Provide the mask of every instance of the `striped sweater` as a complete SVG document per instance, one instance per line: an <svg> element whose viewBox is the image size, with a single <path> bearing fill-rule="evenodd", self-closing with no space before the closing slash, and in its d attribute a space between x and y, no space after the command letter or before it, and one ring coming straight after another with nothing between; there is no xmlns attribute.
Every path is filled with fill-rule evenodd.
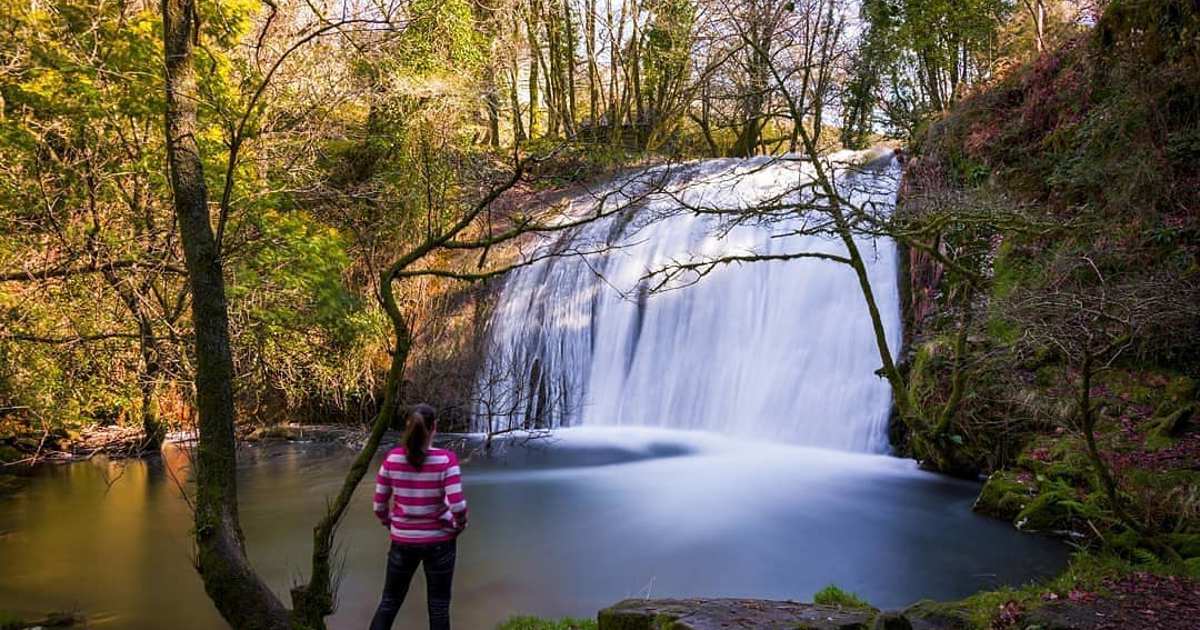
<svg viewBox="0 0 1200 630"><path fill-rule="evenodd" d="M413 468L405 458L405 448L397 447L388 452L377 474L373 505L375 514L390 531L391 541L404 544L431 544L453 540L467 523L467 506L461 483L461 473L456 455L447 449L429 448L426 458L420 469Z"/></svg>

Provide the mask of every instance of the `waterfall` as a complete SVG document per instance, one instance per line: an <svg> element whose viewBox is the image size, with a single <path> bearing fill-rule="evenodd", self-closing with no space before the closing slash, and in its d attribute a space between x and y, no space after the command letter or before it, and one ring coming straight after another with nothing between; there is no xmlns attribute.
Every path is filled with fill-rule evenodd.
<svg viewBox="0 0 1200 630"><path fill-rule="evenodd" d="M488 357L476 383L475 430L592 425L648 426L705 430L849 451L882 452L888 449L887 425L891 403L890 386L876 374L880 364L873 329L855 273L844 263L814 258L722 265L700 279L684 274L662 290L651 290L663 276L645 279L646 273L673 265L732 255L778 255L802 251L844 256L844 245L827 235L786 235L819 219L783 213L769 218L695 212L694 208L762 208L803 195L812 165L774 158L708 160L694 163L624 211L564 234L548 251L590 250L595 243L616 243L616 249L598 254L549 257L508 276L488 328ZM838 190L856 204L871 203L886 213L894 206L899 168L888 154L861 168L846 165L866 163L867 153L836 154ZM887 238L858 240L893 352L901 336L895 244ZM612 194L629 179L573 201L576 212L595 212L594 205L627 202L629 194Z"/></svg>

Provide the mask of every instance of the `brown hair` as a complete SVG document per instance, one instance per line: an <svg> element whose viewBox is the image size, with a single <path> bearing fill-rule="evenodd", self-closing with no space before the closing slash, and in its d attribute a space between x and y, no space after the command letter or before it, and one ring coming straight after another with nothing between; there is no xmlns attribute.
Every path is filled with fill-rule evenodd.
<svg viewBox="0 0 1200 630"><path fill-rule="evenodd" d="M425 404L417 404L410 410L407 421L403 441L405 448L405 456L408 463L416 469L420 469L425 461L427 454L426 450L430 437L436 429L437 416L436 411L432 406Z"/></svg>

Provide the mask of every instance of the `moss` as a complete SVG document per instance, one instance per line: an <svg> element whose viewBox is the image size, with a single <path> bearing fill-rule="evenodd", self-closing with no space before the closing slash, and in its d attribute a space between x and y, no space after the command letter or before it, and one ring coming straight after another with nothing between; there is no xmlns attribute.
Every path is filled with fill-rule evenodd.
<svg viewBox="0 0 1200 630"><path fill-rule="evenodd" d="M567 618L557 619L547 619L531 616L515 616L508 619L497 626L497 630L596 630L598 622L588 619Z"/></svg>
<svg viewBox="0 0 1200 630"><path fill-rule="evenodd" d="M813 602L818 605L837 606L855 609L871 609L872 606L855 593L846 591L833 584L830 584L815 593L813 597Z"/></svg>
<svg viewBox="0 0 1200 630"><path fill-rule="evenodd" d="M902 613L911 622L917 622L923 627L932 627L944 630L969 630L972 626L970 609L961 602L938 602L930 600L922 600L904 609Z"/></svg>
<svg viewBox="0 0 1200 630"><path fill-rule="evenodd" d="M1042 492L1037 496L1017 514L1015 521L1017 528L1026 531L1048 532L1065 530L1069 528L1072 514L1072 506L1076 501L1076 496L1064 489L1057 488Z"/></svg>
<svg viewBox="0 0 1200 630"><path fill-rule="evenodd" d="M1050 387L1064 380L1064 371L1061 366L1051 365L1044 365L1036 369L1035 376L1035 384L1041 387Z"/></svg>
<svg viewBox="0 0 1200 630"><path fill-rule="evenodd" d="M938 344L934 342L926 342L917 346L909 371L908 380L909 393L913 399L920 400L928 394L936 380L933 370L934 359L938 350Z"/></svg>
<svg viewBox="0 0 1200 630"><path fill-rule="evenodd" d="M1165 393L1177 403L1182 403L1197 400L1197 386L1194 380L1185 376L1177 376L1169 381L1165 389Z"/></svg>
<svg viewBox="0 0 1200 630"><path fill-rule="evenodd" d="M1010 471L996 471L987 479L974 506L975 511L991 516L1010 520L1014 520L1034 498L1035 490L1029 483L1022 482L1016 474Z"/></svg>
<svg viewBox="0 0 1200 630"><path fill-rule="evenodd" d="M913 627L909 619L904 615L898 612L885 612L879 614L875 617L871 626L871 630L913 630Z"/></svg>
<svg viewBox="0 0 1200 630"><path fill-rule="evenodd" d="M1197 409L1200 405L1196 403L1189 403L1155 418L1147 435L1145 446L1152 450L1158 450L1171 445L1175 439L1196 416Z"/></svg>

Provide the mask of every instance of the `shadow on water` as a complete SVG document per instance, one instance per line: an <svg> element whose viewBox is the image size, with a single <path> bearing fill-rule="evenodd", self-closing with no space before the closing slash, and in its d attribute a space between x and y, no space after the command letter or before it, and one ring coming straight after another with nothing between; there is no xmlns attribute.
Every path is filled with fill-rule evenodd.
<svg viewBox="0 0 1200 630"><path fill-rule="evenodd" d="M883 606L897 606L923 597L952 598L998 584L1013 584L1057 572L1065 562L1066 548L1052 540L1018 534L1007 524L977 516L969 510L978 485L919 472L911 462L886 457L731 441L717 436L660 431L572 429L545 440L509 443L489 456L471 457L464 474L473 520L461 542L453 613L458 628L486 628L511 614L584 615L626 596L747 596L802 600L832 581ZM204 629L222 626L190 564L190 515L173 479L187 477L187 459L180 449L169 447L162 460L121 465L99 461L45 470L0 506L0 609L31 612L73 608L86 612L96 628L155 628ZM239 470L241 513L252 561L282 595L306 571L312 526L327 497L336 492L352 454L335 445L278 444L244 449ZM370 479L362 485L338 538L345 566L333 629L361 628L371 614L382 582L387 535L370 513ZM418 576L400 623L423 626L424 586Z"/></svg>

